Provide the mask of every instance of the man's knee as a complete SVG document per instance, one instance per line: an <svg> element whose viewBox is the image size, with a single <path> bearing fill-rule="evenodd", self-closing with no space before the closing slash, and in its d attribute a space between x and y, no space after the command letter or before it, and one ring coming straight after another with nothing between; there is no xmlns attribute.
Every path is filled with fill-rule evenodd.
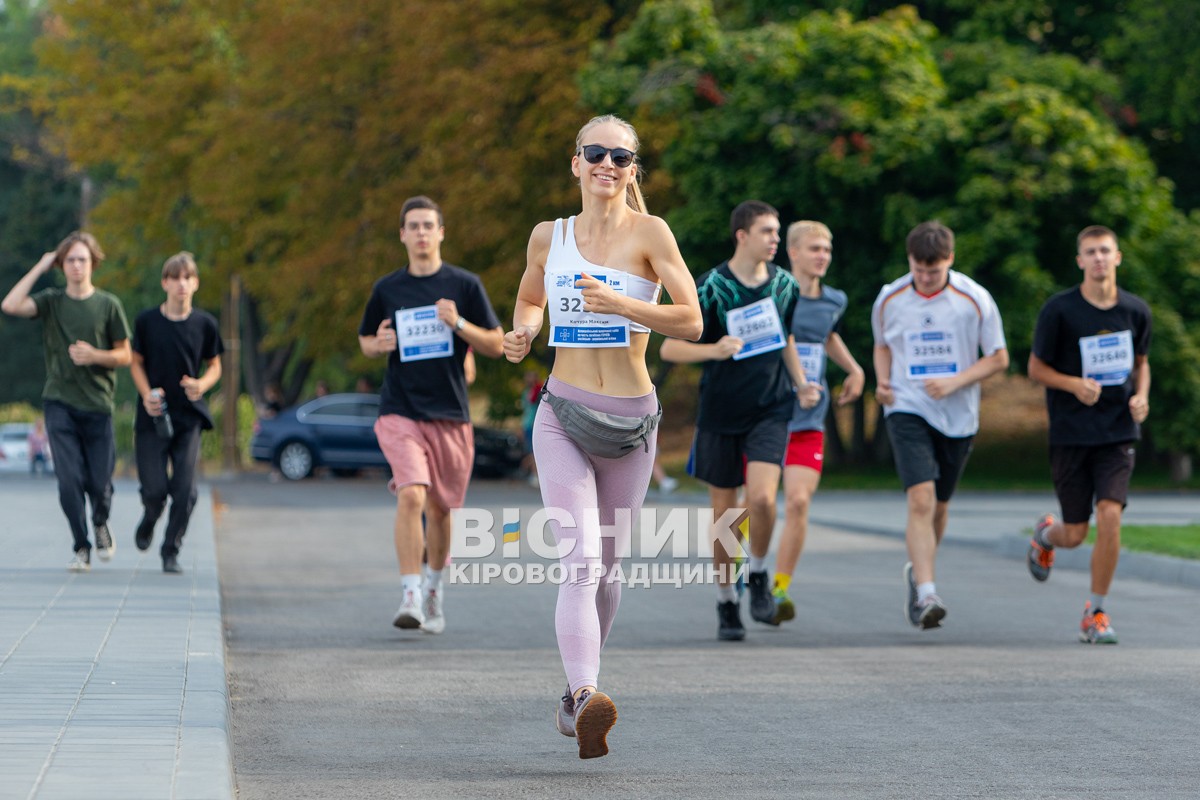
<svg viewBox="0 0 1200 800"><path fill-rule="evenodd" d="M908 509L911 516L932 519L935 512L936 500L933 482L925 482L909 487L906 493Z"/></svg>
<svg viewBox="0 0 1200 800"><path fill-rule="evenodd" d="M404 514L418 514L424 511L426 502L427 490L425 486L420 484L413 484L397 489L397 504L398 512Z"/></svg>
<svg viewBox="0 0 1200 800"><path fill-rule="evenodd" d="M786 493L785 498L785 505L786 513L790 516L795 516L806 517L810 509L812 498L812 494L806 489L794 489Z"/></svg>
<svg viewBox="0 0 1200 800"><path fill-rule="evenodd" d="M1062 529L1063 546L1069 549L1077 547L1086 540L1089 529L1089 523L1085 521L1080 523L1064 523Z"/></svg>

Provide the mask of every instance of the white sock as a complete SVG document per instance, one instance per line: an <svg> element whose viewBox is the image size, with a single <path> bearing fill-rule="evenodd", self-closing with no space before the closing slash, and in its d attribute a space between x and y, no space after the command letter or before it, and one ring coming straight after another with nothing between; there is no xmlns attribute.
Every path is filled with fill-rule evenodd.
<svg viewBox="0 0 1200 800"><path fill-rule="evenodd" d="M402 593L406 596L410 591L415 596L419 597L422 580L420 574L401 574Z"/></svg>
<svg viewBox="0 0 1200 800"><path fill-rule="evenodd" d="M443 571L437 570L427 569L426 575L425 590L426 594L441 590L442 577Z"/></svg>
<svg viewBox="0 0 1200 800"><path fill-rule="evenodd" d="M750 554L748 561L748 572L754 573L766 571L767 567L766 564L767 556L760 557Z"/></svg>
<svg viewBox="0 0 1200 800"><path fill-rule="evenodd" d="M722 585L718 584L718 602L732 602L737 600L736 588L734 584Z"/></svg>
<svg viewBox="0 0 1200 800"><path fill-rule="evenodd" d="M1106 600L1106 595L1102 595L1093 593L1091 596L1091 602L1090 609L1092 613L1103 610L1104 604Z"/></svg>
<svg viewBox="0 0 1200 800"><path fill-rule="evenodd" d="M917 598L919 604L931 595L936 594L935 583L931 582L922 583L917 585Z"/></svg>

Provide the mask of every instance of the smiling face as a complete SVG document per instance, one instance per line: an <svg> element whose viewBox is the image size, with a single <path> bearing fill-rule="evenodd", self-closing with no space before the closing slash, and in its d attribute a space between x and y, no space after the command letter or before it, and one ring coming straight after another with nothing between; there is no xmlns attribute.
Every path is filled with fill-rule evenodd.
<svg viewBox="0 0 1200 800"><path fill-rule="evenodd" d="M830 238L820 233L812 233L802 237L798 242L788 248L788 255L792 265L794 275L798 278L809 278L824 279L832 259L832 243Z"/></svg>
<svg viewBox="0 0 1200 800"><path fill-rule="evenodd" d="M605 155L599 163L591 164L584 158L581 149L572 157L572 172L579 179L581 188L585 192L602 198L625 197L626 185L633 179L637 169L636 161L623 169L613 164L611 153ZM599 145L607 149L622 148L636 153L637 142L634 136L622 125L612 122L602 122L585 129L580 136L580 146Z"/></svg>

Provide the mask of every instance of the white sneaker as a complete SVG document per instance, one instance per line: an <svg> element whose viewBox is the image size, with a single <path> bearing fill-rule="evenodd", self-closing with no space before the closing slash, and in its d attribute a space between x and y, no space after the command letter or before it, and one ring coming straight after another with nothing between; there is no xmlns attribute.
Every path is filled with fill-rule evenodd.
<svg viewBox="0 0 1200 800"><path fill-rule="evenodd" d="M76 551L73 558L67 567L69 571L76 572L86 572L90 570L90 555L88 549L81 549Z"/></svg>
<svg viewBox="0 0 1200 800"><path fill-rule="evenodd" d="M659 482L659 489L662 494L671 494L677 488L679 484L678 480L670 476L664 476L663 480Z"/></svg>
<svg viewBox="0 0 1200 800"><path fill-rule="evenodd" d="M394 627L405 629L415 629L420 627L424 621L424 616L417 598L417 593L410 591L405 593L404 600L397 611L393 621Z"/></svg>
<svg viewBox="0 0 1200 800"><path fill-rule="evenodd" d="M420 627L423 632L431 634L441 634L445 628L445 619L443 613L443 602L439 590L430 590L425 593L422 609L424 620Z"/></svg>

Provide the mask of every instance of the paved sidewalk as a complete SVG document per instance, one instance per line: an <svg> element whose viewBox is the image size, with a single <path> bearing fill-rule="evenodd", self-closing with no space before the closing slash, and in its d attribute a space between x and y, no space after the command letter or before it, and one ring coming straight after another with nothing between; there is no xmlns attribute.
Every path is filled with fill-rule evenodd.
<svg viewBox="0 0 1200 800"><path fill-rule="evenodd" d="M0 479L0 750L0 798L31 800L154 800L198 798L220 800L234 796L228 725L229 713L211 495L203 486L181 554L184 575L163 575L159 557L163 520L150 550L141 554L133 544L133 531L141 515L135 482L117 481L110 525L117 548L112 562L100 562L94 551L90 573L67 572L72 543L58 504L55 480L3 475Z"/></svg>

